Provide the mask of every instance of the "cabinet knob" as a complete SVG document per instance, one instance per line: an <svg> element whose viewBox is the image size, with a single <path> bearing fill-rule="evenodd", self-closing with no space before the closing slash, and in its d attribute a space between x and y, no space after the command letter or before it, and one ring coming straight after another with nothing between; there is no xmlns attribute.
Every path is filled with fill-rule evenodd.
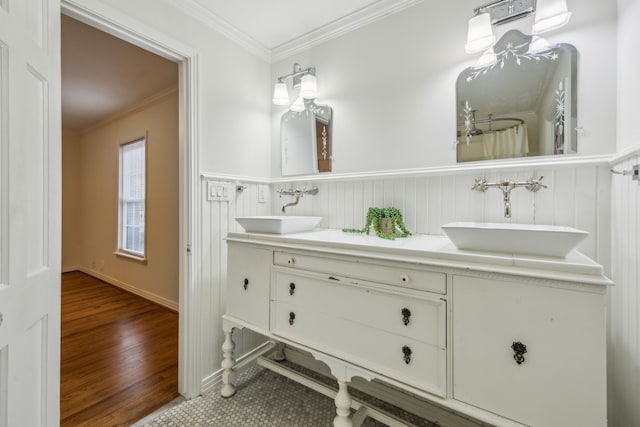
<svg viewBox="0 0 640 427"><path fill-rule="evenodd" d="M245 278L243 282L243 286L244 290L247 290L249 282L248 278Z"/></svg>
<svg viewBox="0 0 640 427"><path fill-rule="evenodd" d="M289 292L291 296L293 296L296 288L296 286L294 282L291 282L289 286Z"/></svg>
<svg viewBox="0 0 640 427"><path fill-rule="evenodd" d="M287 261L287 264L292 265L296 262L295 261L294 257L290 257Z"/></svg>
<svg viewBox="0 0 640 427"><path fill-rule="evenodd" d="M408 275L401 275L400 279L402 283L409 283L410 279Z"/></svg>
<svg viewBox="0 0 640 427"><path fill-rule="evenodd" d="M522 343L518 341L519 342L513 342L511 348L514 352L514 356L513 357L517 364L520 365L524 363L525 359L524 354L527 353L527 346Z"/></svg>
<svg viewBox="0 0 640 427"><path fill-rule="evenodd" d="M412 352L411 348L407 346L403 346L402 349L403 354L403 358L406 364L408 364L411 362L411 358Z"/></svg>
<svg viewBox="0 0 640 427"><path fill-rule="evenodd" d="M403 322L406 327L410 322L411 312L408 308L403 308L401 313L402 313L403 318Z"/></svg>
<svg viewBox="0 0 640 427"><path fill-rule="evenodd" d="M292 325L294 324L295 318L296 317L294 312L290 312L289 315L289 324Z"/></svg>

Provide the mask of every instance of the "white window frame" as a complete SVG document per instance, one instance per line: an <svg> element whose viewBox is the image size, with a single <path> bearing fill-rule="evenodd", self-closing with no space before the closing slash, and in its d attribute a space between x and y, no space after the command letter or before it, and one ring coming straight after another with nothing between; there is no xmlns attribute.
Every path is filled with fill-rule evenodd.
<svg viewBox="0 0 640 427"><path fill-rule="evenodd" d="M123 256L146 263L147 247L146 247L147 192L147 168L148 164L147 159L147 140L146 136L138 138L131 141L120 144L119 149L119 170L118 174L119 178L118 201L118 248L115 255ZM124 176L123 157L125 153L125 148L135 144L142 144L144 152L144 185L143 198L125 200L124 193ZM126 232L126 227L124 215L126 202L139 202L144 201L144 217L142 222L142 226L144 235L142 252L137 251L129 248L125 248Z"/></svg>

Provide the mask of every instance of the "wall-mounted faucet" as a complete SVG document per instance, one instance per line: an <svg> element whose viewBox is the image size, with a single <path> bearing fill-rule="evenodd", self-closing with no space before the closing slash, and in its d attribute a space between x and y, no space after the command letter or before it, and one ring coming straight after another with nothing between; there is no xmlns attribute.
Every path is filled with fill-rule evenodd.
<svg viewBox="0 0 640 427"><path fill-rule="evenodd" d="M309 189L305 188L301 189L282 189L278 190L281 198L283 194L284 195L295 196L295 201L290 203L285 204L281 209L283 213L285 212L287 207L294 206L298 204L300 198L306 194L311 195L316 195L318 192L318 188L315 186Z"/></svg>
<svg viewBox="0 0 640 427"><path fill-rule="evenodd" d="M543 176L539 178L530 178L526 181L522 182L517 182L507 179L494 183L489 183L483 178L476 178L472 190L483 192L486 192L488 188L495 187L493 188L498 188L503 191L504 211L504 218L511 218L511 213L510 192L515 188L520 187L524 187L529 191L536 192L542 188L547 188L547 186L541 183Z"/></svg>

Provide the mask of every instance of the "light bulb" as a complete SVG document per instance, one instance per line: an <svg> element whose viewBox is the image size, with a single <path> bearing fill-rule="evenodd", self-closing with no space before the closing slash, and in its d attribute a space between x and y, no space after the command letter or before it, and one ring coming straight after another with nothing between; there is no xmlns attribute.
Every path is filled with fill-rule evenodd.
<svg viewBox="0 0 640 427"><path fill-rule="evenodd" d="M296 112L301 112L305 110L305 105L302 97L299 96L293 104L291 105L290 110Z"/></svg>
<svg viewBox="0 0 640 427"><path fill-rule="evenodd" d="M486 50L478 60L474 66L474 68L482 68L495 64L497 61L497 57L493 48L494 47L491 47Z"/></svg>
<svg viewBox="0 0 640 427"><path fill-rule="evenodd" d="M275 84L274 90L273 103L276 105L289 105L290 101L289 99L287 85L281 82Z"/></svg>
<svg viewBox="0 0 640 427"><path fill-rule="evenodd" d="M312 99L317 97L318 95L317 80L315 76L311 74L305 74L301 79L300 96L306 99Z"/></svg>
<svg viewBox="0 0 640 427"><path fill-rule="evenodd" d="M491 19L489 13L480 13L469 20L468 27L468 33L467 42L465 45L465 51L468 53L474 53L482 51L492 46L495 42L495 37L492 32Z"/></svg>

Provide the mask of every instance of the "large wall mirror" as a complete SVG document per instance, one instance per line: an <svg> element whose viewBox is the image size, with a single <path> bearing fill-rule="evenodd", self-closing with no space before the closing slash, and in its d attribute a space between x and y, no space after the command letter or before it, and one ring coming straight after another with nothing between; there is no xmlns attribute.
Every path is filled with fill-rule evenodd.
<svg viewBox="0 0 640 427"><path fill-rule="evenodd" d="M457 162L577 153L576 79L577 51L574 46L567 44L540 46L540 41L512 29L504 35L494 47L495 58L490 58L486 65L467 68L458 77L456 86L457 102Z"/></svg>
<svg viewBox="0 0 640 427"><path fill-rule="evenodd" d="M281 147L281 170L282 176L288 176L305 175L331 171L332 129L332 109L329 105L318 104L312 100L306 100L305 109L299 112L290 110L283 114L280 125Z"/></svg>

